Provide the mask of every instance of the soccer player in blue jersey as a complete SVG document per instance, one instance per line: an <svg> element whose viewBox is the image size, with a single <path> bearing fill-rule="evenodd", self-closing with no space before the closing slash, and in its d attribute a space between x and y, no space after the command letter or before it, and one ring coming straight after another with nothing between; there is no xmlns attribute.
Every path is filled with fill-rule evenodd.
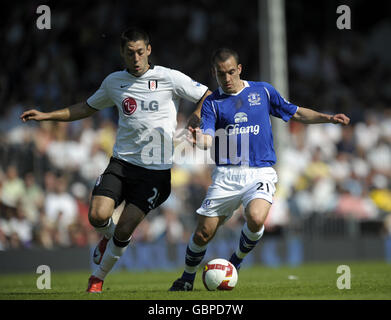
<svg viewBox="0 0 391 320"><path fill-rule="evenodd" d="M285 100L272 85L264 82L243 81L240 77L242 69L237 52L227 48L222 48L215 51L212 57L212 71L220 87L204 100L201 115L201 128L192 129L191 142L204 149L213 147L216 166L212 174L213 181L201 206L198 210L198 224L186 248L185 269L181 277L174 282L169 291L192 291L196 272L206 252L207 246L219 227L226 221L242 203L244 207L246 221L242 230L238 247L229 260L238 270L246 255L257 245L264 232L264 223L272 204L278 178L273 166L276 162L270 115L280 118L286 122L291 119L307 124L330 123L347 125L351 120L344 114L329 115L306 108L297 106Z"/></svg>

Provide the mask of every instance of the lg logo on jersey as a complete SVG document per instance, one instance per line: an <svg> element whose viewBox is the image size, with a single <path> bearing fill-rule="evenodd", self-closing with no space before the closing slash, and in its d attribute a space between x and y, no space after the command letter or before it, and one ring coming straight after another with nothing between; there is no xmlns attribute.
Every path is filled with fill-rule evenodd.
<svg viewBox="0 0 391 320"><path fill-rule="evenodd" d="M131 115L136 111L138 106L136 100L130 97L128 97L123 100L122 105L123 112L126 116L130 116ZM154 100L151 100L147 106L145 102L146 101L140 101L140 103L141 111L146 112L155 112L159 110L159 105L158 101Z"/></svg>
<svg viewBox="0 0 391 320"><path fill-rule="evenodd" d="M129 97L128 97L124 99L122 103L122 108L125 115L129 116L133 114L136 111L137 107L137 103L133 98Z"/></svg>

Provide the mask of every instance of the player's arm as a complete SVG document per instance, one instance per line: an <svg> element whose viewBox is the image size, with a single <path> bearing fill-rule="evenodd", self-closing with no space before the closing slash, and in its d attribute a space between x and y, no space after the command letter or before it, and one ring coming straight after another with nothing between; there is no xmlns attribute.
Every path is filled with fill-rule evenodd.
<svg viewBox="0 0 391 320"><path fill-rule="evenodd" d="M99 110L97 110L91 107L85 102L81 102L68 107L50 112L44 113L46 112L41 112L35 109L32 109L24 112L19 118L24 122L32 120L39 121L73 121L82 119L90 116Z"/></svg>
<svg viewBox="0 0 391 320"><path fill-rule="evenodd" d="M193 112L189 118L187 126L189 129L192 128L194 129L200 126L201 112L202 107L203 103L207 96L209 96L212 92L208 89L199 101L197 102L195 111Z"/></svg>
<svg viewBox="0 0 391 320"><path fill-rule="evenodd" d="M328 123L348 125L351 119L344 114L327 115L327 114L321 113L311 109L302 107L298 107L297 111L292 117L293 120L306 124Z"/></svg>

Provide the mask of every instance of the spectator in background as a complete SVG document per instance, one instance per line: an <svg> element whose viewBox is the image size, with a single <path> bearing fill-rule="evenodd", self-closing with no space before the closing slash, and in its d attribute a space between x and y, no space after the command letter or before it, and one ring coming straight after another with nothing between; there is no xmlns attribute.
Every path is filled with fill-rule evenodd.
<svg viewBox="0 0 391 320"><path fill-rule="evenodd" d="M371 166L375 172L383 175L391 179L391 146L385 138L381 138L373 148L368 152L367 157Z"/></svg>
<svg viewBox="0 0 391 320"><path fill-rule="evenodd" d="M1 225L1 218L0 220L0 251L6 251L4 250L8 249L8 242L5 232L2 230Z"/></svg>
<svg viewBox="0 0 391 320"><path fill-rule="evenodd" d="M19 176L17 167L14 165L9 165L6 170L5 179L3 183L1 197L1 201L6 205L10 207L16 208L18 201L21 200L25 193L25 189L23 181Z"/></svg>
<svg viewBox="0 0 391 320"><path fill-rule="evenodd" d="M48 217L45 213L43 206L39 211L38 220L35 224L33 230L33 234L34 240L36 244L37 245L46 249L51 249L55 246L54 241L54 229L53 225L49 221Z"/></svg>
<svg viewBox="0 0 391 320"><path fill-rule="evenodd" d="M375 146L376 146L380 137L380 133L381 129L379 121L378 121L376 113L372 111L366 111L364 119L366 120L357 124L354 129L355 141L357 141L356 147L362 149L367 152Z"/></svg>
<svg viewBox="0 0 391 320"><path fill-rule="evenodd" d="M22 202L26 217L30 222L35 223L38 221L39 215L39 208L43 207L44 201L44 193L41 187L36 183L35 178L33 173L30 172L25 175L24 179L25 189L25 193L21 200Z"/></svg>
<svg viewBox="0 0 391 320"><path fill-rule="evenodd" d="M77 218L77 204L75 200L68 191L68 183L66 177L61 176L54 178L55 184L53 192L48 193L45 199L45 204L44 206L46 215L50 224L55 228L57 236L56 237L56 241L58 244L65 245L69 244L68 231L69 226L75 222Z"/></svg>
<svg viewBox="0 0 391 320"><path fill-rule="evenodd" d="M71 243L77 246L81 246L89 244L94 244L99 240L97 236L98 235L94 230L94 229L89 222L88 218L89 206L89 202L90 194L86 186L80 182L75 182L71 187L71 195L76 199L77 209L78 215L75 223L70 226L71 239Z"/></svg>
<svg viewBox="0 0 391 320"><path fill-rule="evenodd" d="M1 246L3 247L1 248L7 249L11 247L10 239L12 232L9 222L13 216L13 208L7 206L2 203L1 205L1 209L0 214L1 212L0 219L0 239L2 242Z"/></svg>
<svg viewBox="0 0 391 320"><path fill-rule="evenodd" d="M337 215L339 215L348 218L360 220L365 219L373 219L377 217L378 211L376 207L366 192L362 192L356 193L350 189L346 187L342 187L335 211Z"/></svg>
<svg viewBox="0 0 391 320"><path fill-rule="evenodd" d="M15 212L14 216L10 219L9 223L9 227L12 233L12 237L17 238L19 243L20 243L20 247L31 247L32 243L31 242L33 238L33 223L27 219L22 202L18 202Z"/></svg>
<svg viewBox="0 0 391 320"><path fill-rule="evenodd" d="M100 175L104 171L107 166L109 162L110 158L103 150L100 145L98 141L95 140L90 149L89 157L88 161L84 162L80 167L80 175L87 183L91 189L96 181L96 177Z"/></svg>

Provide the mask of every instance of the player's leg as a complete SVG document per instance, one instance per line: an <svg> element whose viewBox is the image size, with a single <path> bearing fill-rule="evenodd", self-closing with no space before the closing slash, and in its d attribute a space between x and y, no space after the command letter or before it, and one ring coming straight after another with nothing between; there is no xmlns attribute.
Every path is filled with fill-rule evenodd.
<svg viewBox="0 0 391 320"><path fill-rule="evenodd" d="M170 193L171 187L170 170L164 170L160 171L150 170L128 164L124 164L116 160L117 164L123 167L122 173L124 173L125 178L121 180L122 183L120 193L124 197L126 204L115 228L114 235L108 242L107 247L100 264L91 277L102 284L104 279L125 251L130 241L131 235L150 210L155 209L167 199Z"/></svg>
<svg viewBox="0 0 391 320"><path fill-rule="evenodd" d="M98 268L93 272L93 276L94 276L102 280L104 280L106 276L111 270L115 264L126 250L130 242L131 236L137 227L146 215L143 211L136 206L130 203L128 203L125 207L120 217L115 230L113 237L109 241L101 262Z"/></svg>
<svg viewBox="0 0 391 320"><path fill-rule="evenodd" d="M89 212L89 219L90 223L97 231L103 235L102 239L99 242L94 251L93 258L94 263L100 264L104 255L106 251L109 240L112 236L114 232L115 226L111 219L115 206L115 201L109 197L103 196L93 196ZM93 275L89 278L87 292L102 292L103 280Z"/></svg>
<svg viewBox="0 0 391 320"><path fill-rule="evenodd" d="M208 243L212 240L219 226L223 224L226 217L225 216L211 217L206 216L198 215L198 223L196 228L193 234L190 239L186 250L185 265L185 269L182 278L189 281L193 282L198 268L202 260L205 255Z"/></svg>
<svg viewBox="0 0 391 320"><path fill-rule="evenodd" d="M96 231L103 235L103 237L94 253L94 262L99 264L106 245L108 240L114 235L115 225L112 220L112 216L115 208L115 201L109 197L103 196L93 196L92 198L88 216L90 224L94 227Z"/></svg>
<svg viewBox="0 0 391 320"><path fill-rule="evenodd" d="M210 217L208 216L198 215L198 223L196 228L190 239L186 249L185 264L184 272L181 277L175 281L169 291L191 291L193 287L193 284L196 274L198 268L205 255L208 243L212 240L219 226L223 224L227 216L214 216Z"/></svg>
<svg viewBox="0 0 391 320"><path fill-rule="evenodd" d="M245 209L246 222L242 229L238 247L231 257L230 262L239 270L241 263L246 255L253 250L263 235L264 229L264 223L266 219L273 201L273 196L276 190L275 184L278 179L277 175L274 169L270 167L264 168L249 168L244 170L243 175L244 179L242 184L244 187L242 191L242 202Z"/></svg>
<svg viewBox="0 0 391 320"><path fill-rule="evenodd" d="M252 199L245 209L246 222L243 227L241 233L239 244L235 252L231 255L230 262L238 269L240 269L240 266L245 256L253 250L260 240L264 232L264 223L266 219L271 206L271 203L263 199Z"/></svg>
<svg viewBox="0 0 391 320"><path fill-rule="evenodd" d="M89 212L89 220L91 225L103 236L94 251L93 260L96 265L100 263L109 240L114 235L115 225L112 219L112 217L114 210L122 201L122 189L123 183L121 179L118 175L114 174L114 170L119 170L110 163L104 174L99 177L92 193L92 199Z"/></svg>
<svg viewBox="0 0 391 320"><path fill-rule="evenodd" d="M199 214L197 227L190 240L186 250L185 269L182 277L176 280L169 291L184 291L191 290L194 279L198 268L206 252L207 245L214 236L219 226L232 216L233 212L239 207L241 200L240 190L237 190L236 175L230 174L229 169L217 167L212 174L213 182L209 188L206 196L200 208L195 211ZM188 286L191 289L186 288L186 282Z"/></svg>

